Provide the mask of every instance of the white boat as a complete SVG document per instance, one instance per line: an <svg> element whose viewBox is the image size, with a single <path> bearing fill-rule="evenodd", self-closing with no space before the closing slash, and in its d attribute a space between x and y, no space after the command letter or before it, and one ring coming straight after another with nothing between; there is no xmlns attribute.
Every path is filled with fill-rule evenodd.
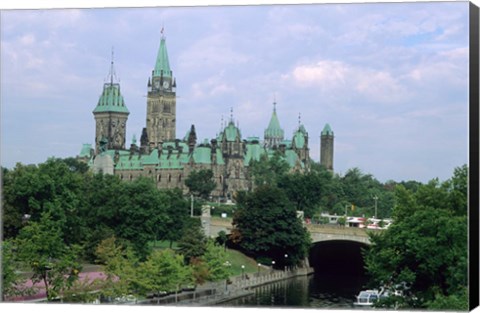
<svg viewBox="0 0 480 313"><path fill-rule="evenodd" d="M353 303L356 306L370 307L371 306L382 296L380 291L379 291L375 289L373 290L364 290L359 293L356 297L357 301Z"/></svg>

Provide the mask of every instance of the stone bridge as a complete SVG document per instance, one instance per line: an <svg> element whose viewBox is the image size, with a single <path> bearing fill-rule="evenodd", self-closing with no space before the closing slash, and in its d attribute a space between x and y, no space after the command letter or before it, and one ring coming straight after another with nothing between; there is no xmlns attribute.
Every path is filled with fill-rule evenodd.
<svg viewBox="0 0 480 313"><path fill-rule="evenodd" d="M307 224L306 226L311 235L312 243L317 243L317 242L338 240L359 242L365 244L371 244L368 235L369 232L377 232L382 230L377 230L352 227L346 227L334 225L329 225ZM216 237L218 233L223 230L228 234L230 233L232 228L231 219L212 217L202 217L202 224L207 235L211 237Z"/></svg>

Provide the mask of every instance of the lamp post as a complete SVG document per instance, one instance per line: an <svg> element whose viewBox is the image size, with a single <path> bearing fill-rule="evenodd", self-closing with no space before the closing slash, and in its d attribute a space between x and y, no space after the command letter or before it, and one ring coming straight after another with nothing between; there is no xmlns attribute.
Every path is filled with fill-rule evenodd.
<svg viewBox="0 0 480 313"><path fill-rule="evenodd" d="M275 262L276 261L272 261L272 270L271 268L272 272L273 273Z"/></svg>
<svg viewBox="0 0 480 313"><path fill-rule="evenodd" d="M223 265L227 267L228 268L230 268L231 264L228 260L223 264ZM228 279L229 281L228 277L225 281L225 290L227 293L228 287Z"/></svg>
<svg viewBox="0 0 480 313"><path fill-rule="evenodd" d="M257 277L259 277L260 276L259 271L260 273L260 268L261 264L259 262L257 265Z"/></svg>
<svg viewBox="0 0 480 313"><path fill-rule="evenodd" d="M287 262L288 254L283 255L285 256L285 262L284 271L286 272L287 267L286 263L287 265Z"/></svg>
<svg viewBox="0 0 480 313"><path fill-rule="evenodd" d="M377 204L378 196L375 195L373 198L375 201L375 214L374 218L377 218Z"/></svg>
<svg viewBox="0 0 480 313"><path fill-rule="evenodd" d="M244 272L245 266L243 265L241 265L242 271L242 280L244 280Z"/></svg>
<svg viewBox="0 0 480 313"><path fill-rule="evenodd" d="M192 193L191 195L191 217L193 217L194 202L194 197Z"/></svg>

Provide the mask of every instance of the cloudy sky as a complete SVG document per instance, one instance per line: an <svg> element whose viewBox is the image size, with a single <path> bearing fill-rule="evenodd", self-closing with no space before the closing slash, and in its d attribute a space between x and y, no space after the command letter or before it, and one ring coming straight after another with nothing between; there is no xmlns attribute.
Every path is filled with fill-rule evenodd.
<svg viewBox="0 0 480 313"><path fill-rule="evenodd" d="M115 69L129 113L127 133L127 147L134 133L138 139L145 124L147 82L153 68L160 40L160 30L164 27L171 68L177 80L177 137L182 139L191 124L195 124L198 139L211 138L219 132L222 118L229 120L231 108L244 136L262 136L271 116L274 98L280 122L289 140L301 119L308 132L312 159L319 161L320 133L326 123L330 124L335 134L334 171L343 175L350 168L357 167L381 180L416 180L424 182L436 177L444 180L450 178L454 168L468 162L468 2L395 3L190 7L25 10L6 10L1 12L1 166L11 168L18 162L26 164L44 162L49 156L66 157L78 155L83 143L94 143L95 124L92 112L96 105L109 72L112 46L114 50Z"/></svg>

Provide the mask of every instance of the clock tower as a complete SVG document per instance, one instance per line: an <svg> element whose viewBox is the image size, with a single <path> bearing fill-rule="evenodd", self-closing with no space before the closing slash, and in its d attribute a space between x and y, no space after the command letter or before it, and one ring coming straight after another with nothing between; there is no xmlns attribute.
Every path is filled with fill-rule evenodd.
<svg viewBox="0 0 480 313"><path fill-rule="evenodd" d="M166 41L162 30L162 35L154 69L151 76L148 80L147 110L146 119L146 129L149 148L153 149L163 142L172 141L176 140L176 82L174 77L170 68L166 45Z"/></svg>
<svg viewBox="0 0 480 313"><path fill-rule="evenodd" d="M114 149L115 150L121 150L125 149L126 125L129 113L122 95L120 91L120 84L114 81L115 73L113 59L113 50L112 52L112 57L111 66L109 74L109 82L104 83L103 90L96 107L93 111L93 114L96 122L95 141L95 152L98 154L106 150Z"/></svg>

